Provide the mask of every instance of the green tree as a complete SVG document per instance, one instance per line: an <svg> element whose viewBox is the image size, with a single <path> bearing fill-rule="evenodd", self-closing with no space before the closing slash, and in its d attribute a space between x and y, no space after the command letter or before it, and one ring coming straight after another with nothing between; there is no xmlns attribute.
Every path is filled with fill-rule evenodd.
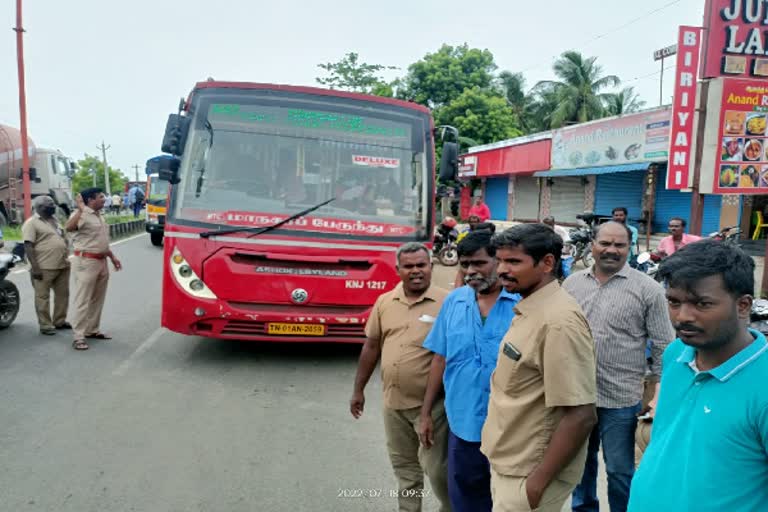
<svg viewBox="0 0 768 512"><path fill-rule="evenodd" d="M542 81L536 87L549 87L555 92L557 99L557 105L551 117L551 128L557 128L569 124L581 123L604 117L606 113L604 104L607 99L607 94L602 92L606 88L620 85L620 79L614 75L603 75L603 68L596 63L597 57L585 58L581 53L574 51L568 51L559 56L552 69L559 81Z"/></svg>
<svg viewBox="0 0 768 512"><path fill-rule="evenodd" d="M526 92L526 82L522 73L513 73L509 71L502 71L498 76L496 80L496 87L502 95L506 98L507 102L517 116L520 128L525 133L531 133L537 131L541 131L540 123L537 122L536 99L534 94Z"/></svg>
<svg viewBox="0 0 768 512"><path fill-rule="evenodd" d="M380 76L380 72L387 70L394 70L399 68L389 66L360 62L358 53L350 52L337 62L333 63L318 64L319 68L325 70L327 76L315 78L317 82L332 89L340 89L355 92L393 97L397 81L388 83Z"/></svg>
<svg viewBox="0 0 768 512"><path fill-rule="evenodd" d="M456 98L438 111L438 124L448 124L457 128L464 143L471 141L476 144L483 144L511 138L522 135L515 112L505 99L494 92L475 87L466 90Z"/></svg>
<svg viewBox="0 0 768 512"><path fill-rule="evenodd" d="M605 107L608 114L614 116L638 112L646 105L645 101L641 100L639 96L635 91L633 87L627 87L617 93L608 93L605 98Z"/></svg>
<svg viewBox="0 0 768 512"><path fill-rule="evenodd" d="M407 75L404 80L404 88L399 95L432 108L438 108L447 104L461 95L465 90L474 88L487 89L492 85L496 68L491 51L472 48L465 44L461 46L444 45L436 52L427 54L419 61L409 66Z"/></svg>
<svg viewBox="0 0 768 512"><path fill-rule="evenodd" d="M93 170L96 174L96 187L105 190L104 164L98 157L86 154L83 159L78 161L77 167L78 169L72 179L72 187L74 193L79 193L80 191L93 186ZM125 184L128 180L119 169L108 166L109 171L110 187L111 192L122 191Z"/></svg>

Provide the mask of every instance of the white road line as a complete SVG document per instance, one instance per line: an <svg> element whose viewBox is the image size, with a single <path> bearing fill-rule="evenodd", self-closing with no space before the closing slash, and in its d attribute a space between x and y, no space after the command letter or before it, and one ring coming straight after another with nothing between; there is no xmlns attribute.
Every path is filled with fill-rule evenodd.
<svg viewBox="0 0 768 512"><path fill-rule="evenodd" d="M114 376L122 376L130 370L134 363L156 343L166 331L162 328L158 328L116 369L113 373Z"/></svg>
<svg viewBox="0 0 768 512"><path fill-rule="evenodd" d="M138 238L146 235L146 233L141 233L136 235L123 239L111 243L110 246L120 245L121 244ZM11 272L12 275L24 273L29 271L29 268L22 268ZM73 259L75 255L70 255L68 259Z"/></svg>

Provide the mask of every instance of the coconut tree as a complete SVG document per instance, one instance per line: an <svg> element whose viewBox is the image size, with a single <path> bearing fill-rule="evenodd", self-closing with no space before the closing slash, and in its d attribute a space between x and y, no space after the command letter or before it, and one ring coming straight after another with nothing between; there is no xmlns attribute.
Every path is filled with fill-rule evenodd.
<svg viewBox="0 0 768 512"><path fill-rule="evenodd" d="M551 127L555 128L570 124L581 123L600 118L605 116L606 112L604 105L609 95L603 92L607 88L619 86L620 80L616 75L603 75L603 68L596 63L597 57L585 58L581 53L574 51L567 51L558 58L553 66L553 70L558 80L554 81L542 81L535 87L554 91L556 98L556 106L551 117Z"/></svg>
<svg viewBox="0 0 768 512"><path fill-rule="evenodd" d="M606 95L605 102L605 106L606 110L609 115L615 116L637 112L645 106L646 102L640 99L639 95L635 91L633 87L627 87L617 93L610 93Z"/></svg>

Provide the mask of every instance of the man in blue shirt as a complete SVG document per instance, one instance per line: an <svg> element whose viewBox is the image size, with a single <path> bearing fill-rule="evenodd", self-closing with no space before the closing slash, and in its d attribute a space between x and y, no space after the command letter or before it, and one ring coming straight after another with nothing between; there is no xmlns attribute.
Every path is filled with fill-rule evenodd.
<svg viewBox="0 0 768 512"><path fill-rule="evenodd" d="M629 224L628 223L628 210L624 207L615 207L612 212L612 220L626 226L632 234L632 238L630 242L630 250L628 260L629 264L634 268L636 259L638 255L638 247L639 233L637 228Z"/></svg>
<svg viewBox="0 0 768 512"><path fill-rule="evenodd" d="M464 281L467 285L456 289L446 298L434 325L423 346L435 353L421 412L420 440L426 447L431 445L431 406L437 401L444 385L446 410L450 427L448 445L448 490L453 512L490 512L492 508L489 461L480 451L481 431L486 418L490 391L490 377L496 365L501 340L507 331L514 315L514 307L520 299L519 295L506 292L498 279L495 250L491 244L491 233L479 231L469 233L458 245L459 262L464 272Z"/></svg>
<svg viewBox="0 0 768 512"><path fill-rule="evenodd" d="M768 508L768 343L760 332L748 329L754 286L754 261L739 248L712 240L704 240L686 246L664 260L659 272L668 284L667 293L670 316L679 337L666 349L658 404L656 409L651 440L632 483L628 511L762 512Z"/></svg>

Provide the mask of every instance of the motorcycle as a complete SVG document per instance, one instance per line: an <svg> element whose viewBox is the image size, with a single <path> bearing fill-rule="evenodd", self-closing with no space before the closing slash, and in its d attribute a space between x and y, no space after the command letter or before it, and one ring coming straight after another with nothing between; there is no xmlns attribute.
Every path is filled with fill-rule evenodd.
<svg viewBox="0 0 768 512"><path fill-rule="evenodd" d="M710 233L707 238L709 238L720 241L726 244L740 246L742 245L739 242L741 233L741 229L737 226L730 226L716 232Z"/></svg>
<svg viewBox="0 0 768 512"><path fill-rule="evenodd" d="M764 299L754 299L751 310L750 319L750 328L754 329L764 334L768 334L768 300Z"/></svg>
<svg viewBox="0 0 768 512"><path fill-rule="evenodd" d="M455 228L457 224L456 220L451 217L446 217L436 229L433 248L435 254L442 265L447 266L454 266L458 264L458 257L457 244L458 232Z"/></svg>
<svg viewBox="0 0 768 512"><path fill-rule="evenodd" d="M574 258L574 263L582 261L585 267L590 267L594 262L592 254L592 243L594 239L594 228L595 216L590 213L576 215L576 218L582 221L583 225L577 228L571 229L569 235L570 239L571 253Z"/></svg>
<svg viewBox="0 0 768 512"><path fill-rule="evenodd" d="M17 254L6 254L0 254L0 329L8 328L14 321L18 313L20 305L20 296L19 291L14 283L6 279L11 269L17 264L22 261L23 258Z"/></svg>

